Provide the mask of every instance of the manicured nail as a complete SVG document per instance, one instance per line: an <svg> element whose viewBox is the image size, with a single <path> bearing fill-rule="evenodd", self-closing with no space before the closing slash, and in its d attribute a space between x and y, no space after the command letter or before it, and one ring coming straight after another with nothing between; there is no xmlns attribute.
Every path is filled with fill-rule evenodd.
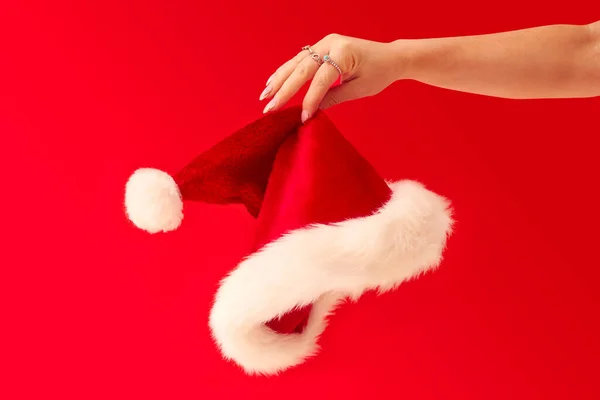
<svg viewBox="0 0 600 400"><path fill-rule="evenodd" d="M268 86L271 82L275 75L274 73L273 75L271 75L268 79L266 83L266 86Z"/></svg>
<svg viewBox="0 0 600 400"><path fill-rule="evenodd" d="M309 119L309 112L305 110L303 110L301 114L301 122L304 123Z"/></svg>
<svg viewBox="0 0 600 400"><path fill-rule="evenodd" d="M271 92L272 90L272 86L270 85L268 85L263 91L260 96L260 101L264 100Z"/></svg>
<svg viewBox="0 0 600 400"><path fill-rule="evenodd" d="M277 102L275 98L271 100L264 109L263 112L264 113L266 113L270 111L275 107Z"/></svg>

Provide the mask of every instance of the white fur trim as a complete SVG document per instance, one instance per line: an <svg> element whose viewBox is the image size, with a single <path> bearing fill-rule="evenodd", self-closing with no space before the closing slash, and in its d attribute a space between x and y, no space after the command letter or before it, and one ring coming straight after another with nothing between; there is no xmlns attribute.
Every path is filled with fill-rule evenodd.
<svg viewBox="0 0 600 400"><path fill-rule="evenodd" d="M126 185L125 196L125 206L128 217L138 228L154 233L171 231L178 228L183 218L183 205L179 189L173 178L168 174L160 170L149 168L142 168L135 171L129 179Z"/></svg>
<svg viewBox="0 0 600 400"><path fill-rule="evenodd" d="M213 337L225 358L234 361L248 374L274 374L301 363L318 351L317 339L325 328L327 315L332 312L339 301L346 297L357 299L367 290L377 289L381 292L392 289L401 283L439 265L453 223L449 201L414 181L400 181L389 185L393 191L392 198L379 210L370 216L348 220L333 225L316 225L293 231L268 245L244 260L222 281L216 295L209 322ZM297 307L313 303L306 330L297 334L279 334L267 327L264 323Z"/></svg>

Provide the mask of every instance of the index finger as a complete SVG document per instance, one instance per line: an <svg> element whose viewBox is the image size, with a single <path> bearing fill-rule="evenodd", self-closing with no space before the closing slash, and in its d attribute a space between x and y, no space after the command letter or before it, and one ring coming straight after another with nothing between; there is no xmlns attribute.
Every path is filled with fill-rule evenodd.
<svg viewBox="0 0 600 400"><path fill-rule="evenodd" d="M302 61L310 53L306 50L302 50L295 56L287 61L276 70L267 81L266 86L261 95L259 100L263 100L271 97L276 94L284 83Z"/></svg>

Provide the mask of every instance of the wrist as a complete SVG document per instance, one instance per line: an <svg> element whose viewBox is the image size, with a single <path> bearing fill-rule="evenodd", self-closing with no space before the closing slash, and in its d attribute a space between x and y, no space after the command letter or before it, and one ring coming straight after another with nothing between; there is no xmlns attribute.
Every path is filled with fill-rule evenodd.
<svg viewBox="0 0 600 400"><path fill-rule="evenodd" d="M426 81L428 75L431 71L436 66L436 62L439 63L443 57L442 52L443 49L438 41L434 39L401 39L390 43L394 61L394 65L396 80L409 80Z"/></svg>
<svg viewBox="0 0 600 400"><path fill-rule="evenodd" d="M419 40L415 39L414 40L408 39L400 39L390 43L390 52L392 56L392 61L394 74L394 78L396 81L405 80L415 80L418 75L417 68L418 70L419 48Z"/></svg>

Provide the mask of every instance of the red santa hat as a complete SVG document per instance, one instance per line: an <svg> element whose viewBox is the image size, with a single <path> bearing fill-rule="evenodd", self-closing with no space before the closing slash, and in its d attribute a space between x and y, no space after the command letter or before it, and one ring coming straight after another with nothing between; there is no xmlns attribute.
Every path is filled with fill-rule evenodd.
<svg viewBox="0 0 600 400"><path fill-rule="evenodd" d="M175 230L183 219L183 201L198 201L216 204L242 203L257 221L253 249L220 283L209 318L209 325L215 342L224 358L236 362L247 374L274 374L301 363L318 351L318 338L325 328L327 317L344 298L358 299L366 290L387 291L427 270L439 265L453 223L449 201L414 181L386 182L340 133L324 113L320 112L305 124L300 122L300 109L294 107L267 115L239 130L196 158L173 176L159 170L144 168L135 171L126 184L125 204L128 217L138 227L151 233Z"/></svg>

